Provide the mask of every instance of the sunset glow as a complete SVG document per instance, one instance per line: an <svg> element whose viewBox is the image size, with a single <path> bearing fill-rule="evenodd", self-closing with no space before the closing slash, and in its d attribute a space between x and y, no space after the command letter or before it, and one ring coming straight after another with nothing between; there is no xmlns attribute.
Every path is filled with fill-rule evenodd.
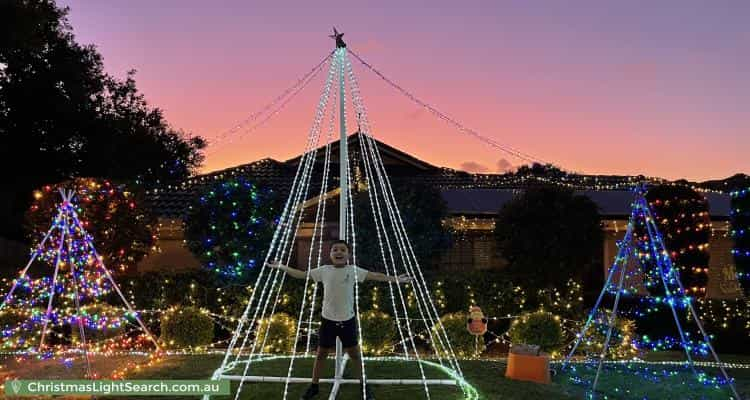
<svg viewBox="0 0 750 400"><path fill-rule="evenodd" d="M263 2L133 1L124 6L108 2L69 0L60 3L71 7L69 18L79 42L98 46L107 71L122 78L128 69L137 69L136 82L151 104L163 109L173 127L213 140L280 94L332 50L334 44L327 36L333 24L343 31L350 48L402 86L484 135L577 173L634 174L698 180L723 178L738 172L750 173L750 126L748 108L750 101L750 36L746 28L750 3L663 2L651 4L578 1L575 8L557 1L532 6L524 2L431 2L416 6L388 0L375 3ZM522 163L450 127L384 84L380 79L354 62L376 138L433 164L481 172L503 171ZM209 147L203 172L244 164L265 157L284 159L301 153L323 82L322 74L264 126Z"/></svg>

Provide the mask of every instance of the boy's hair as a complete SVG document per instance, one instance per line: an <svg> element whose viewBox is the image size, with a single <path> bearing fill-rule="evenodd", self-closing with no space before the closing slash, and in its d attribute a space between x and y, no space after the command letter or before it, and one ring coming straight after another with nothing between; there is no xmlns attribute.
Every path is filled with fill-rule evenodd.
<svg viewBox="0 0 750 400"><path fill-rule="evenodd" d="M331 249L334 245L339 244L343 244L346 246L347 250L350 250L350 247L347 241L346 240L338 239L339 240L334 240L331 244Z"/></svg>

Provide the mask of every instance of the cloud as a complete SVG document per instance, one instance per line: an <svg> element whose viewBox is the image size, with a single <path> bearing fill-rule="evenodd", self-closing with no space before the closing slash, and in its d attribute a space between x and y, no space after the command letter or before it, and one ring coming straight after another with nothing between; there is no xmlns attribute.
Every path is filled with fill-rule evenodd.
<svg viewBox="0 0 750 400"><path fill-rule="evenodd" d="M488 167L482 164L475 162L471 161L467 161L460 164L459 168L462 170L473 173L485 173L489 171Z"/></svg>
<svg viewBox="0 0 750 400"><path fill-rule="evenodd" d="M501 173L503 173L511 171L515 169L515 168L511 162L504 158L501 158L497 163L497 171Z"/></svg>

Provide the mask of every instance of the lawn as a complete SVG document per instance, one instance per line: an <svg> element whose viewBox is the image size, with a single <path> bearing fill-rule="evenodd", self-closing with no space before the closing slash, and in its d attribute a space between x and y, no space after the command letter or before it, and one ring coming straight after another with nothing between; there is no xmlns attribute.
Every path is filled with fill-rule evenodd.
<svg viewBox="0 0 750 400"><path fill-rule="evenodd" d="M585 386L572 384L566 375L557 375L550 386L504 379L505 363L501 361L466 360L461 362L465 377L476 388L482 399L579 399L585 398ZM599 385L609 399L647 398L652 399L730 399L729 391L725 389L704 388L697 385L682 385L681 381L691 384L695 381L691 373L685 372L657 381L650 381L628 374L619 373L612 368L606 368ZM167 357L156 366L129 374L128 379L207 379L221 362L221 355L182 355ZM417 378L421 376L417 364L391 361L370 361L367 365L368 376L372 378L394 377L403 378ZM34 361L17 374L23 377L52 378L73 378L76 370L51 361ZM424 399L422 386L379 386L373 386L378 400ZM280 398L285 384L263 383L247 383L243 386L241 398L270 400ZM255 364L252 374L285 376L288 369L288 360L281 359ZM430 398L437 400L457 399L462 398L460 390L454 387L436 386L430 388ZM750 369L731 369L729 374L737 379L738 387L741 393L750 393ZM295 361L294 376L307 376L311 367L312 359L300 359ZM357 399L359 385L344 385L338 399ZM291 384L288 399L298 399L306 384ZM430 378L450 378L436 368L426 368L425 373ZM116 365L124 360L111 358L107 360L94 360L101 367ZM747 362L748 357L729 357L728 361ZM14 370L11 360L5 359L5 371ZM322 393L327 394L331 385L321 384ZM332 375L332 361L324 374L328 376ZM677 356L665 355L668 360L675 360ZM618 391L614 389L621 386L629 391ZM158 397L142 397L142 399L158 399ZM121 399L124 397L112 397L111 400ZM591 377L582 372L584 378ZM718 372L709 369L710 374Z"/></svg>

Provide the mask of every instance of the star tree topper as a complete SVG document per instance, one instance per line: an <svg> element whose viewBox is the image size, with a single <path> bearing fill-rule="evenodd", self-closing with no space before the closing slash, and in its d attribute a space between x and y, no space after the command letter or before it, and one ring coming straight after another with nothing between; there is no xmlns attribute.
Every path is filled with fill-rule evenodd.
<svg viewBox="0 0 750 400"><path fill-rule="evenodd" d="M339 33L334 26L333 29L334 34L329 36L330 38L335 39L336 44L336 48L346 48L346 44L343 40L344 33Z"/></svg>

